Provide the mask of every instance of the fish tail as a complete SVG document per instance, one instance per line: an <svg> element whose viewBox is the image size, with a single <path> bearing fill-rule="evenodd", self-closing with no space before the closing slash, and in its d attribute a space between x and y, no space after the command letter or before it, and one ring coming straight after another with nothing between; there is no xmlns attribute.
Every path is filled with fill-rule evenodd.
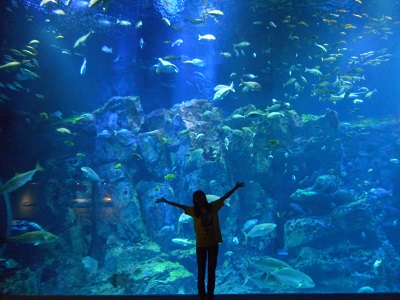
<svg viewBox="0 0 400 300"><path fill-rule="evenodd" d="M235 92L234 85L233 81L232 81L230 86L230 90L233 92Z"/></svg>
<svg viewBox="0 0 400 300"><path fill-rule="evenodd" d="M41 166L39 162L38 163L37 161L36 166L37 171L45 171L45 168Z"/></svg>
<svg viewBox="0 0 400 300"><path fill-rule="evenodd" d="M201 36L202 35L198 34L198 40L201 40Z"/></svg>
<svg viewBox="0 0 400 300"><path fill-rule="evenodd" d="M248 239L248 237L245 231L243 229L242 231L245 237L245 242L243 243L247 243Z"/></svg>

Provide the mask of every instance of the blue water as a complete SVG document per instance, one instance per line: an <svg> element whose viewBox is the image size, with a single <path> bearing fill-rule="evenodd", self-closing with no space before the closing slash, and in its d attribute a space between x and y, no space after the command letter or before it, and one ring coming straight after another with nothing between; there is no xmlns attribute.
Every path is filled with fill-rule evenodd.
<svg viewBox="0 0 400 300"><path fill-rule="evenodd" d="M248 186L233 199L240 202L222 213L224 243L220 251L217 277L231 276L232 280L225 287L217 278L217 293L354 292L367 285L380 292L399 292L399 242L395 234L399 212L399 152L398 131L400 83L399 60L400 1L341 1L137 0L101 1L89 9L89 1L73 0L39 6L40 0L3 0L0 10L1 66L15 60L23 64L13 69L0 71L0 177L3 184L16 174L32 170L38 160L47 170L36 173L33 181L10 194L14 219L32 221L63 239L63 251L44 245L12 245L2 254L4 259L19 262L19 268L0 268L1 277L10 281L1 286L3 293L20 294L145 294L164 293L195 293L196 268L187 248L166 241L183 235L176 229L181 211L151 206L152 200L161 196L190 205L192 192L201 187L207 194L227 192L237 180L244 180ZM340 232L337 224L332 234L348 239L329 252L326 244L332 236L319 237L314 242L330 255L328 263L307 247L285 247L285 223L295 220L337 216L333 210L350 204L367 200L365 221L374 223L364 230ZM290 128L286 133L284 122L268 128L259 120L232 120L233 112L244 115L250 105L263 112L277 102L286 117L291 109L299 115L322 115L333 109L342 125L340 130L324 127L327 123L318 123L303 130ZM313 277L316 287L304 289L295 286L261 287L255 283L257 271L248 266L246 258L254 261L266 255L279 259ZM98 110L116 96L138 96L147 122L124 135L125 121L110 121L114 114ZM342 182L335 187L348 192L347 196L329 195L325 203L295 205L290 197L298 190L311 189L318 177L334 174ZM165 271L158 273L145 269L152 257L176 250L183 252L158 259L181 264L190 275L172 283L165 279ZM243 244L242 229L247 220L255 219L278 224L275 236ZM55 279L62 274L63 265L67 265L70 277L77 273L90 284L70 290ZM96 191L81 171L81 166L90 166L100 174L102 187ZM223 125L251 128L253 136L247 135L241 140L222 129ZM233 82L235 91L214 102L215 86ZM90 202L69 201L104 196L116 201L96 209ZM179 68L179 73L156 73L159 57ZM99 263L98 272L85 271L81 258L94 257ZM194 166L187 162L191 151L198 147L206 150ZM94 120L73 124L65 121L86 113L94 113ZM171 110L171 122L152 119L161 109ZM242 80L259 82L261 90L243 91ZM91 211L102 210L94 238ZM220 110L220 116L208 120L202 113L213 107ZM151 144L152 130L159 130L164 144ZM310 256L327 264L325 269L303 261ZM117 263L118 252L125 246L134 249ZM194 99L205 99L207 104L195 104L185 111L184 104ZM181 224L186 238L193 239L191 224ZM31 286L18 286L18 275L30 278ZM63 258L60 263L50 262L43 257L45 253ZM92 30L84 45L73 48L74 43ZM165 225L175 228L165 236L156 234ZM59 135L55 129L63 127L72 131L72 135ZM192 124L196 125L190 135L178 134ZM267 172L262 171L269 154L273 160ZM222 10L223 16L212 16L206 13L214 9ZM201 66L183 63L196 58L203 61ZM34 278L29 269L42 271L42 278ZM105 284L110 276L118 281L116 287ZM204 34L212 34L216 40L198 40ZM153 220L146 215L154 211L163 215ZM103 130L109 130L111 138L98 137ZM150 159L161 152L158 167ZM232 46L245 41L251 43L246 47ZM2 225L3 235L9 228L5 220ZM170 46L179 39L183 41L180 46ZM10 216L2 209L2 221ZM71 251L75 254L69 260L64 256ZM168 173L177 177L171 180L164 178ZM84 58L87 62L85 72L81 71ZM144 146L147 142L155 147L149 150ZM199 24L190 23L189 19L199 19ZM344 260L346 250L352 259ZM225 137L232 144L226 147ZM254 80L243 75L255 75Z"/></svg>

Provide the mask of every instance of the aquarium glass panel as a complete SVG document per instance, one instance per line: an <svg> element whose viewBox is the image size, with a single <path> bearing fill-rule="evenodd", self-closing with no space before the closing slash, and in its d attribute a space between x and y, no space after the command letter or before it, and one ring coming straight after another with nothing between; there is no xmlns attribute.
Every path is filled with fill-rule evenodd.
<svg viewBox="0 0 400 300"><path fill-rule="evenodd" d="M398 293L400 288L400 92L400 2L395 0L1 0L0 12L0 295L132 295L275 294ZM215 291L205 275L205 290L198 282L198 262L207 249L210 260L217 251Z"/></svg>

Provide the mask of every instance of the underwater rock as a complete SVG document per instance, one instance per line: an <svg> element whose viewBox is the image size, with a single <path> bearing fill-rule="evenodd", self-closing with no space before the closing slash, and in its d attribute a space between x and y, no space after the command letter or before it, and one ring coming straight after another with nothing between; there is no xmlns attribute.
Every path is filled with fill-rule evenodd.
<svg viewBox="0 0 400 300"><path fill-rule="evenodd" d="M294 205L301 205L301 209L305 212L312 213L315 215L324 215L330 212L338 204L347 203L352 201L351 194L350 192L343 190L339 190L340 186L343 184L341 179L333 175L323 175L318 177L312 187L304 189L297 189L290 197L291 200L298 203Z"/></svg>
<svg viewBox="0 0 400 300"><path fill-rule="evenodd" d="M177 230L179 214L180 212L173 207L165 204L156 204L155 200L161 197L163 197L171 201L175 201L174 191L172 187L166 183L162 183L141 181L137 184L136 188L140 197L141 210L143 211L143 221L145 222L148 233L151 237L156 237L164 226L174 226L174 229Z"/></svg>
<svg viewBox="0 0 400 300"><path fill-rule="evenodd" d="M165 145L163 141L163 136L161 131L157 130L149 132L143 133L138 134L137 139L138 148L138 152L143 159L146 168L149 173L156 177L161 178L165 177L165 170L168 169L168 159L166 150Z"/></svg>
<svg viewBox="0 0 400 300"><path fill-rule="evenodd" d="M336 192L343 183L341 179L334 175L323 175L318 177L311 189L319 193L325 193L330 194Z"/></svg>
<svg viewBox="0 0 400 300"><path fill-rule="evenodd" d="M145 119L146 129L147 131L151 131L156 130L162 128L167 128L171 125L172 121L173 113L169 110L163 108L161 109L157 109L146 115Z"/></svg>
<svg viewBox="0 0 400 300"><path fill-rule="evenodd" d="M310 247L318 249L323 249L331 246L333 240L338 241L341 237L341 230L337 226L333 218L328 216L329 217L313 217L294 219L287 221L284 226L284 238L285 248L290 253L296 252L305 247Z"/></svg>
<svg viewBox="0 0 400 300"><path fill-rule="evenodd" d="M364 200L358 200L335 208L332 213L332 217L339 228L341 228L342 233L342 237L347 239L353 244L360 244L365 247L372 248L377 247L381 242L379 236L381 233L377 217L373 213L370 205Z"/></svg>
<svg viewBox="0 0 400 300"><path fill-rule="evenodd" d="M316 131L322 135L331 139L340 138L340 133L341 133L339 124L340 124L337 111L332 110L328 109L324 116L313 119L308 120L304 124L302 129L304 135L310 137L316 134Z"/></svg>
<svg viewBox="0 0 400 300"><path fill-rule="evenodd" d="M136 133L140 131L140 129L143 124L145 120L145 115L142 107L140 101L140 97L136 96L131 96L121 97L117 96L112 98L100 109L96 113L96 128L107 129L112 131L116 130L127 129Z"/></svg>

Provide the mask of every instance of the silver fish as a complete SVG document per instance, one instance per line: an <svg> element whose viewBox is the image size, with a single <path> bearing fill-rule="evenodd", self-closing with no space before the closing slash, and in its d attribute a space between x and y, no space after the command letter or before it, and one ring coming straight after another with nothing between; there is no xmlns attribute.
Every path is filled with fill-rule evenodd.
<svg viewBox="0 0 400 300"><path fill-rule="evenodd" d="M100 181L100 178L94 170L89 167L81 167L81 169L85 174L87 177L95 181Z"/></svg>
<svg viewBox="0 0 400 300"><path fill-rule="evenodd" d="M15 175L15 176L4 184L0 189L0 193L4 194L5 193L9 193L14 191L21 187L26 183L31 180L37 170L41 171L45 170L37 163L35 169L24 173Z"/></svg>

